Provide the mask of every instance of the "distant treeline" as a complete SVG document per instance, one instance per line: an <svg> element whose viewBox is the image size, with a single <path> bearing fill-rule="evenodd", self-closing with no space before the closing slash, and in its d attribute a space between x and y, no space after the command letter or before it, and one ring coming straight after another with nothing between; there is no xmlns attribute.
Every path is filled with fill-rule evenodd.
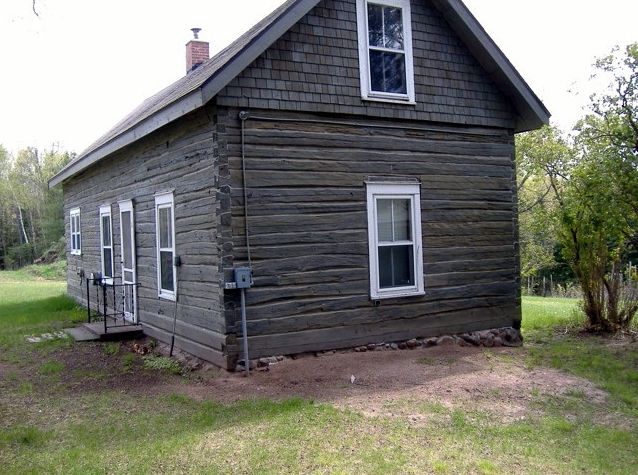
<svg viewBox="0 0 638 475"><path fill-rule="evenodd" d="M50 248L60 241L64 233L63 199L61 187L48 189L48 180L73 158L71 154L54 149L41 152L37 149L32 147L21 150L14 156L0 144L0 269L15 269L34 262Z"/></svg>

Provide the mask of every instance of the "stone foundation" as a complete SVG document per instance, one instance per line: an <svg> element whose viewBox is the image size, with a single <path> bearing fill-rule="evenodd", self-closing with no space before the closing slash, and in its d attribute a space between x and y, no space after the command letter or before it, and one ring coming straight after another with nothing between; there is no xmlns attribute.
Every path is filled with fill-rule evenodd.
<svg viewBox="0 0 638 475"><path fill-rule="evenodd" d="M455 345L469 347L518 347L523 345L523 339L520 330L510 327L464 333L455 335L443 335L438 337L424 338L418 338L397 342L386 342L374 343L345 350L337 350L342 353L346 352L389 351L423 348L438 346L451 346ZM287 358L294 359L306 356L317 356L333 354L338 351L335 350L285 356L275 356L256 359L250 361L250 369L267 370L270 365L283 361ZM234 371L244 371L243 360L241 360Z"/></svg>

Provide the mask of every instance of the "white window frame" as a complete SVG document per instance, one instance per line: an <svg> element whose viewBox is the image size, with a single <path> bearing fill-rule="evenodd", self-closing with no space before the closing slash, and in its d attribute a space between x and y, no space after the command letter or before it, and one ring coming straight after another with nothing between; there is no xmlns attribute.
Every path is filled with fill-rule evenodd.
<svg viewBox="0 0 638 475"><path fill-rule="evenodd" d="M407 104L415 105L415 97L414 74L410 0L357 0L357 16L360 72L361 94L363 100ZM402 52L405 56L407 94L390 93L379 91L373 91L371 87L371 76L369 54L370 47L369 43L367 7L369 3L402 8L402 14L404 37L404 51L373 47L377 50L381 50L397 52Z"/></svg>
<svg viewBox="0 0 638 475"><path fill-rule="evenodd" d="M81 219L80 208L74 208L69 211L70 223L70 251L71 255L81 255L82 242L81 233Z"/></svg>
<svg viewBox="0 0 638 475"><path fill-rule="evenodd" d="M104 253L104 249L110 249L111 273L115 273L114 263L113 234L113 225L111 205L105 205L100 207L99 212L100 240L100 250L102 277L103 281L108 285L112 285L114 275L106 275L105 268ZM103 217L109 216L109 229L105 231L108 232L110 237L110 246L104 246L104 238L105 232L103 224Z"/></svg>
<svg viewBox="0 0 638 475"><path fill-rule="evenodd" d="M421 211L420 200L420 185L416 183L387 182L381 183L366 183L368 222L369 256L370 266L370 295L372 299L380 299L424 295L423 257L422 252ZM409 199L411 203L411 231L414 260L414 286L397 287L382 289L379 284L379 273L378 250L379 245L377 217L377 199Z"/></svg>
<svg viewBox="0 0 638 475"><path fill-rule="evenodd" d="M175 301L176 297L177 281L177 269L175 265L175 224L174 201L173 191L156 193L155 196L155 209L156 231L157 269L158 297L169 300ZM171 242L172 246L169 248L160 248L160 226L159 211L164 208L170 208L171 212L172 230ZM161 251L171 251L173 256L172 260L173 270L173 290L163 289L161 275Z"/></svg>

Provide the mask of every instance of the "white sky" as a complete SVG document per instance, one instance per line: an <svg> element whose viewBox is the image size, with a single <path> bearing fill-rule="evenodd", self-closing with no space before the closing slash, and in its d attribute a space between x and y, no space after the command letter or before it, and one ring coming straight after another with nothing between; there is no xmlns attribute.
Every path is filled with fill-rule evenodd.
<svg viewBox="0 0 638 475"><path fill-rule="evenodd" d="M47 149L56 142L63 149L80 152L142 101L185 73L184 44L191 38L190 27L203 27L201 38L211 42L211 53L218 51L280 4L283 0L182 0L178 2L151 0L35 0L39 18L31 12L31 0L0 0L0 142L12 152L29 145ZM553 121L567 131L579 117L593 88L589 81L594 59L608 53L612 47L638 41L638 0L465 0L466 4L553 114Z"/></svg>

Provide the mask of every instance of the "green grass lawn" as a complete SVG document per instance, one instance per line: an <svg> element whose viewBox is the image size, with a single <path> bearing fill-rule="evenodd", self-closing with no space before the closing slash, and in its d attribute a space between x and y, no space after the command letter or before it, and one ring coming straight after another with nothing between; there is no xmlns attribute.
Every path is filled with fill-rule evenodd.
<svg viewBox="0 0 638 475"><path fill-rule="evenodd" d="M423 424L411 424L403 418L367 415L304 399L243 401L225 405L212 400L195 400L178 389L190 383L187 377L170 375L144 366L140 356L122 352L117 343L100 347L104 359L115 363L101 371L82 367L80 348L66 341L27 345L25 336L57 330L84 317L82 311L62 295L64 284L33 279L29 274L0 272L0 470L4 473L336 473L634 473L638 462L637 402L638 388L638 352L635 346L612 345L602 339L582 337L570 330L576 322L574 300L524 298L523 330L529 345L515 353L531 367L551 366L589 379L610 393L610 401L604 412L578 393L559 399L530 394L540 408L535 415L507 423L495 421L490 414L462 406L449 408L440 404L422 404L413 411L428 417ZM109 375L104 372L115 371L134 385L126 388L99 386ZM170 378L172 391L143 390L146 384L157 384L157 378ZM606 416L628 422L623 425L606 422Z"/></svg>

